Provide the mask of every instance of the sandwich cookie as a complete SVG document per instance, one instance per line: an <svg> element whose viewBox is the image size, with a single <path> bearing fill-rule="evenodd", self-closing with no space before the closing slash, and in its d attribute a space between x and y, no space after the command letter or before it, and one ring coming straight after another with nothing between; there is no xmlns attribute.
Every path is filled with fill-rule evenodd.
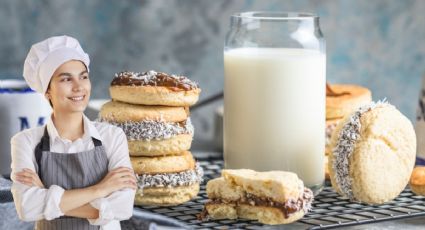
<svg viewBox="0 0 425 230"><path fill-rule="evenodd" d="M129 104L116 101L110 101L102 106L99 115L101 121L109 123L122 128L127 137L130 155L133 156L155 156L164 155L181 152L190 149L194 130L193 126L189 117L189 113L187 108L183 107L153 106L148 106Z"/></svg>
<svg viewBox="0 0 425 230"><path fill-rule="evenodd" d="M332 185L337 192L353 201L361 202L371 204L381 204L391 200L400 194L408 183L414 165L416 152L416 136L411 122L393 106L385 102L373 102L365 106L360 107L357 111L346 117L338 126L333 134L331 144L333 148L333 153L329 155L329 161L328 168Z"/></svg>
<svg viewBox="0 0 425 230"><path fill-rule="evenodd" d="M188 201L197 196L203 175L203 171L199 164L195 162L190 152L186 151L180 155L176 155L160 157L131 157L131 162L137 178L138 189L136 193L135 200L135 205L146 205L169 206L177 205Z"/></svg>
<svg viewBox="0 0 425 230"><path fill-rule="evenodd" d="M362 106L370 103L372 99L370 90L364 87L356 85L344 84L332 84L328 85L326 101L326 119L340 119L344 117L348 114Z"/></svg>
<svg viewBox="0 0 425 230"><path fill-rule="evenodd" d="M425 167L423 166L419 166L421 167L415 167L412 173L409 184L411 189L415 194L425 196Z"/></svg>
<svg viewBox="0 0 425 230"><path fill-rule="evenodd" d="M325 178L326 180L330 180L329 170L328 167L329 157L327 154L324 158L324 164L325 174Z"/></svg>
<svg viewBox="0 0 425 230"><path fill-rule="evenodd" d="M112 99L133 104L154 105L177 106L190 106L196 103L199 97L201 90L196 83L184 76L171 75L160 72L151 71L141 73L124 71L117 74L111 83L110 92Z"/></svg>
<svg viewBox="0 0 425 230"><path fill-rule="evenodd" d="M313 194L311 190L305 187L302 181L293 173L280 171L258 172L247 169L241 169L237 170L222 170L222 177L210 180L207 184L206 191L210 201L206 203L203 211L200 216L201 219L205 218L220 219L235 219L240 218L256 220L265 224L284 224L293 222L303 217L311 207L313 199Z"/></svg>
<svg viewBox="0 0 425 230"><path fill-rule="evenodd" d="M330 147L330 141L332 134L339 122L341 122L344 117L357 109L362 106L368 104L372 101L371 92L370 90L364 87L356 85L344 84L333 84L331 85L327 84L326 101L326 143L325 154L327 155L333 151Z"/></svg>
<svg viewBox="0 0 425 230"><path fill-rule="evenodd" d="M331 151L330 147L331 139L333 133L338 124L342 119L328 119L330 120L326 120L326 134L325 151L325 155L328 155Z"/></svg>

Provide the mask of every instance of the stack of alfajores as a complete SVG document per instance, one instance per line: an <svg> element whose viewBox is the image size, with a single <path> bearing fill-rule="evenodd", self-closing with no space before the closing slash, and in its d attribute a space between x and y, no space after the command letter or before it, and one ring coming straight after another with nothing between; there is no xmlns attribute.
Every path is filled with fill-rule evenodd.
<svg viewBox="0 0 425 230"><path fill-rule="evenodd" d="M148 205L169 206L176 205L186 202L195 197L198 193L203 174L202 168L195 161L190 150L194 130L189 117L189 107L197 102L201 90L196 83L183 76L170 75L165 73L150 71L142 73L129 72L125 71L115 75L110 87L111 101L102 106L100 113L100 120L122 128L127 137L131 162L138 179L138 189L135 199L135 205Z"/></svg>

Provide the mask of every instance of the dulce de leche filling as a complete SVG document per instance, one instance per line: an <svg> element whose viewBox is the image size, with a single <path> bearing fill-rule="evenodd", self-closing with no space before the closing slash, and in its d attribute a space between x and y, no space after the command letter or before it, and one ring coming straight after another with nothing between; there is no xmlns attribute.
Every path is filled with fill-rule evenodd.
<svg viewBox="0 0 425 230"><path fill-rule="evenodd" d="M312 202L314 197L312 192L309 188L304 188L303 194L300 198L296 199L289 199L284 203L273 201L272 199L268 198L259 197L252 194L247 193L245 197L239 200L235 201L230 201L223 199L213 199L205 205L212 204L233 204L237 206L242 204L246 205L257 206L271 207L279 209L284 215L286 219L298 211L303 210L306 214L310 210ZM204 219L208 217L208 212L205 207L199 217L200 219Z"/></svg>
<svg viewBox="0 0 425 230"><path fill-rule="evenodd" d="M170 75L165 73L152 71L140 73L136 72L130 72L126 71L115 74L113 81L111 82L111 86L155 86L166 87L174 91L187 91L198 88L197 84L184 76Z"/></svg>

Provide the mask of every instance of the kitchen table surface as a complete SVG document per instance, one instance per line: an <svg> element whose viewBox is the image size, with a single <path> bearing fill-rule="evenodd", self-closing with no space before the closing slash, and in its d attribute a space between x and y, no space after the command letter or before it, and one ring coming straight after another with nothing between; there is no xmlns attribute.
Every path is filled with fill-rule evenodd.
<svg viewBox="0 0 425 230"><path fill-rule="evenodd" d="M0 212L1 214L0 229L33 229L33 223L27 223L19 220L17 216L13 201L11 200L10 189L11 181L0 177ZM425 225L425 214L424 216L420 216L401 219L397 219L353 226L341 227L339 228L348 229L398 229L424 229ZM135 207L135 215L128 221L122 223L122 229L140 229L147 228L148 225L143 225L147 219L155 219L160 222L165 221L160 224L171 226L178 226L179 222L168 218L162 219L161 215L154 214L154 217L151 216L145 220L146 214L151 215L145 210ZM214 156L217 156L221 153L214 151L193 151L195 157L202 158ZM302 229L307 226L296 222L292 224L284 226L284 229ZM271 227L271 229L277 229L272 227ZM181 228L184 225L180 225Z"/></svg>

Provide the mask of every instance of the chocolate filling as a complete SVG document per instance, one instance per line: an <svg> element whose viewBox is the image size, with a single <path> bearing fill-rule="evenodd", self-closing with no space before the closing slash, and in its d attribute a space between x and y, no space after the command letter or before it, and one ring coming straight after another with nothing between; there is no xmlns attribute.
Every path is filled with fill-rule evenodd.
<svg viewBox="0 0 425 230"><path fill-rule="evenodd" d="M182 90L187 91L198 88L198 84L183 76L170 75L165 73L152 71L140 73L136 72L130 72L126 71L115 74L113 81L111 82L111 86L157 86L166 87L172 90L176 91L180 91Z"/></svg>
<svg viewBox="0 0 425 230"><path fill-rule="evenodd" d="M234 201L230 201L222 199L213 199L205 204L233 204L237 206L243 204L247 205L256 206L273 207L279 209L284 215L286 219L298 211L302 210L306 213L311 209L311 205L314 198L312 191L308 188L304 188L303 196L297 199L298 200L293 199L289 199L283 203L274 201L269 198L263 198L247 193L245 197L240 200ZM208 218L208 213L205 207L204 210L199 214L198 218L202 220Z"/></svg>

